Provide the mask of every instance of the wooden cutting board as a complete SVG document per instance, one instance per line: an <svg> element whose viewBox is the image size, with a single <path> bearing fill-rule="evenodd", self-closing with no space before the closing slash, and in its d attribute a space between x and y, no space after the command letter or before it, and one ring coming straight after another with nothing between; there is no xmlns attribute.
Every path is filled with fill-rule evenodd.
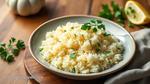
<svg viewBox="0 0 150 84"><path fill-rule="evenodd" d="M37 62L36 62L32 56L31 55L28 49L26 49L25 57L24 61L25 67L33 79L35 79L38 83L43 84L84 84L82 83L87 84L96 84L100 83L99 84L104 82L104 79L105 81L107 77L101 77L100 79L90 80L81 80L83 81L79 80L75 80L67 79L62 77L56 76L58 75L53 74Z"/></svg>

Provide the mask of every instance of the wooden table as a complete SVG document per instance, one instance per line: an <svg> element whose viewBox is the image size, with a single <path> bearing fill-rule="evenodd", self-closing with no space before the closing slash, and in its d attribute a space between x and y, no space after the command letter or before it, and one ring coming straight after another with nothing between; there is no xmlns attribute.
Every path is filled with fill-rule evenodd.
<svg viewBox="0 0 150 84"><path fill-rule="evenodd" d="M77 14L84 15L98 15L99 11L103 8L101 8L101 4L106 3L110 3L111 0L46 0L46 4L44 8L36 15L27 17L23 17L12 14L7 6L4 1L6 0L0 0L0 41L4 42L8 42L8 39L12 38L10 37L15 37L15 38L24 40L26 44L26 46L30 35L34 29L40 25L42 23L50 19L61 16L66 15L73 15ZM25 80L28 75L25 69L24 64L24 58L25 50L21 52L18 57L15 58L15 62L9 64L1 60L0 61L0 84L25 84L26 82L26 80ZM121 6L125 4L125 0L115 0L117 3L121 5ZM131 32L134 31L139 30L139 28L126 28L127 30ZM27 83L31 83L30 84L36 83L37 82L31 81ZM140 0L142 1L144 0Z"/></svg>

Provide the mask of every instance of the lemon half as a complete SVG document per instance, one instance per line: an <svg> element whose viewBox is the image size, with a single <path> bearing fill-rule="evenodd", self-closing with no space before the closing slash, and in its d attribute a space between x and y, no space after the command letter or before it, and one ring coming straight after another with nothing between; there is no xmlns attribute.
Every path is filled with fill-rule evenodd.
<svg viewBox="0 0 150 84"><path fill-rule="evenodd" d="M143 6L142 8L142 5L135 1L131 0L132 1L127 1L125 6L125 10L124 10L127 17L129 21L133 23L133 24L137 24L138 25L143 24L150 23L150 15L144 8Z"/></svg>

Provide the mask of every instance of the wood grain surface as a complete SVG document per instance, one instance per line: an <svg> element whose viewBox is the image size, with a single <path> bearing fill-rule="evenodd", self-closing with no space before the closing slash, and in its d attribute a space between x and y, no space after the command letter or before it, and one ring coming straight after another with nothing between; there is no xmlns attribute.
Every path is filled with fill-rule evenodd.
<svg viewBox="0 0 150 84"><path fill-rule="evenodd" d="M92 15L98 15L98 13L102 8L101 9L101 4L108 3L108 4L112 1L110 0L46 0L46 4L45 6L38 14L26 17L22 17L14 14L10 11L5 2L5 0L0 0L0 41L4 42L8 42L8 41L11 37L15 37L15 38L24 40L26 44L26 46L30 35L35 28L37 27L42 23L50 19L61 16L68 15L82 14L85 15L89 14ZM27 82L27 79L29 75L26 71L25 66L24 68L24 63L25 51L27 50L25 50L21 52L18 57L15 58L15 62L9 64L1 60L0 61L0 73L1 71L0 78L0 84L24 84L29 83L27 84L32 84L36 83L35 81L31 81ZM149 0L137 0L140 2L148 9L150 8ZM126 0L115 0L116 2L123 6ZM140 30L140 28L128 28L126 27L127 30L131 32L133 31ZM55 84L61 84L61 82L65 82L65 79L61 79L61 81L59 81L55 80L55 76L54 78ZM88 82L91 83L93 82Z"/></svg>

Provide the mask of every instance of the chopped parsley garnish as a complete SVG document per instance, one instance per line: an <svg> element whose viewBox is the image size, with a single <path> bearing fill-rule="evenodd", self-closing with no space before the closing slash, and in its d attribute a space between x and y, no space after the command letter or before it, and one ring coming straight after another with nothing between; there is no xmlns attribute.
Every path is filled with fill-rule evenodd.
<svg viewBox="0 0 150 84"><path fill-rule="evenodd" d="M39 48L40 53L43 49L44 48Z"/></svg>
<svg viewBox="0 0 150 84"><path fill-rule="evenodd" d="M98 52L101 50L98 48L95 49L97 53Z"/></svg>
<svg viewBox="0 0 150 84"><path fill-rule="evenodd" d="M105 36L109 36L112 35L106 32L102 34Z"/></svg>
<svg viewBox="0 0 150 84"><path fill-rule="evenodd" d="M105 30L105 27L101 20L93 19L88 22L82 25L81 29L84 30L88 30L92 29L94 31L92 32L97 32L98 28L99 29Z"/></svg>
<svg viewBox="0 0 150 84"><path fill-rule="evenodd" d="M75 73L76 72L74 67L72 70L72 73Z"/></svg>
<svg viewBox="0 0 150 84"><path fill-rule="evenodd" d="M13 36L9 41L9 43L8 44L0 42L0 56L2 60L3 58L3 60L8 62L9 63L14 61L14 56L17 56L21 50L25 48L25 46L24 41L20 40L16 40Z"/></svg>
<svg viewBox="0 0 150 84"><path fill-rule="evenodd" d="M102 53L107 54L111 53L111 51L105 51Z"/></svg>
<svg viewBox="0 0 150 84"><path fill-rule="evenodd" d="M97 32L97 28L93 28L93 32Z"/></svg>
<svg viewBox="0 0 150 84"><path fill-rule="evenodd" d="M71 29L74 29L74 27L71 27Z"/></svg>
<svg viewBox="0 0 150 84"><path fill-rule="evenodd" d="M111 53L111 51L103 51L102 53L102 57L104 57L104 58L112 55L110 55Z"/></svg>
<svg viewBox="0 0 150 84"><path fill-rule="evenodd" d="M74 34L75 37L78 37L76 36L78 35Z"/></svg>
<svg viewBox="0 0 150 84"><path fill-rule="evenodd" d="M75 59L76 57L75 53L71 53L70 56L71 59Z"/></svg>

